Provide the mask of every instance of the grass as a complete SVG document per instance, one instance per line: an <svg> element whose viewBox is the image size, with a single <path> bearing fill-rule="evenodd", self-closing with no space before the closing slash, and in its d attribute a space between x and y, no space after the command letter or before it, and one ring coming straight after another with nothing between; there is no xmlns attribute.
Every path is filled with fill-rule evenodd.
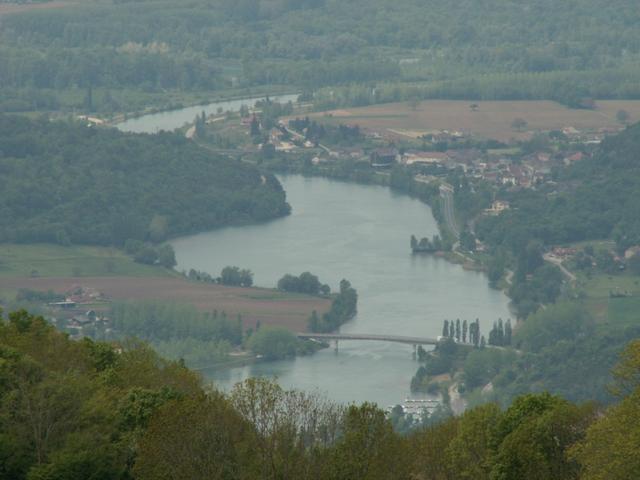
<svg viewBox="0 0 640 480"><path fill-rule="evenodd" d="M597 272L588 277L581 272L577 272L578 279L577 290L585 296L584 304L600 323L611 324L622 326L637 324L640 319L640 277L626 272L613 275ZM610 298L610 292L624 293L630 296Z"/></svg>
<svg viewBox="0 0 640 480"><path fill-rule="evenodd" d="M64 246L45 244L28 245L0 244L0 278L37 276L42 277L99 277L103 276L162 277L178 275L162 267L144 265L137 263L120 251L112 248L85 246Z"/></svg>

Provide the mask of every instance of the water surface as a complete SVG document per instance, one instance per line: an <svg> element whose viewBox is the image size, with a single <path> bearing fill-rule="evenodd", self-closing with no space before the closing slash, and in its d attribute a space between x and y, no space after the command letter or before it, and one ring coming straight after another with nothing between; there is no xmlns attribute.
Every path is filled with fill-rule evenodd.
<svg viewBox="0 0 640 480"><path fill-rule="evenodd" d="M296 175L280 177L293 210L291 215L265 224L227 228L174 240L179 270L194 268L216 275L228 264L253 270L255 285L273 288L283 274L310 271L335 290L342 278L348 279L359 292L358 315L340 329L346 332L433 337L440 335L444 319L480 319L482 329L486 332L497 318L508 318L508 299L502 292L490 289L485 276L432 256L414 256L410 254L409 235L431 236L439 232L429 206L407 196L393 193L386 187L357 185L319 178L306 178ZM373 401L385 406L401 402L409 393L409 382L417 367L412 357L412 346L379 342L340 341L338 354L328 348L312 356L205 372L217 385L225 389L250 376L277 376L282 386L320 390L336 401L347 402Z"/></svg>
<svg viewBox="0 0 640 480"><path fill-rule="evenodd" d="M127 120L116 125L116 127L122 131L134 133L157 133L163 130L168 131L172 131L189 123L193 123L196 116L200 115L204 111L207 116L216 114L221 108L223 112L230 111L239 111L243 104L250 108L254 107L257 102L265 97L250 98L210 103L211 104L193 106L175 110L150 114ZM279 96L270 97L274 102L286 103L290 101L295 102L299 95L283 95Z"/></svg>

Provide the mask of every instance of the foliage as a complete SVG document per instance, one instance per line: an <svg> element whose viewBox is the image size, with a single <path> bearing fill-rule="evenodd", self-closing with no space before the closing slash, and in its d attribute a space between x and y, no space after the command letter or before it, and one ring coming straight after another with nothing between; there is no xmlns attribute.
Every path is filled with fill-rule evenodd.
<svg viewBox="0 0 640 480"><path fill-rule="evenodd" d="M197 339L204 342L213 341L226 341L233 345L238 345L242 342L243 334L241 319L229 319L223 311L220 315L217 311L210 314L197 311L193 306L171 303L149 302L136 302L116 303L112 305L110 315L114 329L123 337L135 337L154 342L164 342L174 340Z"/></svg>
<svg viewBox="0 0 640 480"><path fill-rule="evenodd" d="M339 292L335 297L332 303L330 310L320 318L316 315L312 315L309 320L309 327L312 332L329 332L335 330L341 325L355 316L357 312L357 303L358 297L356 289L352 287L349 281L343 279L340 283Z"/></svg>
<svg viewBox="0 0 640 480"><path fill-rule="evenodd" d="M260 328L250 336L248 343L249 349L254 353L262 356L268 360L273 360L282 359L295 356L298 344L298 340L295 335L285 328L279 327L265 327Z"/></svg>
<svg viewBox="0 0 640 480"><path fill-rule="evenodd" d="M221 271L220 282L223 285L232 286L251 287L253 284L253 274L250 270L244 269L234 266L227 266Z"/></svg>
<svg viewBox="0 0 640 480"><path fill-rule="evenodd" d="M592 404L576 405L545 392L520 396L503 412L495 403L474 408L457 417L447 417L403 437L396 433L384 412L371 403L346 407L333 404L314 393L286 390L268 379L249 379L235 386L229 395L203 388L199 377L177 363L165 361L140 342L126 342L117 346L85 340L73 341L47 324L44 319L19 310L0 322L0 475L9 479L102 478L164 478L277 479L352 478L376 480L422 478L450 480L479 479L632 479L638 467L640 411L638 341L630 344L616 373L626 387L620 404L598 411Z"/></svg>
<svg viewBox="0 0 640 480"><path fill-rule="evenodd" d="M322 284L317 277L309 272L304 272L298 276L287 274L278 281L277 288L282 291L308 294L313 295L328 295L330 292L330 287L326 284Z"/></svg>
<svg viewBox="0 0 640 480"><path fill-rule="evenodd" d="M480 239L495 247L503 246L518 258L531 240L536 239L547 245L560 244L588 240L611 238L615 240L620 251L640 242L640 221L632 212L639 201L640 191L640 168L635 160L640 152L640 124L628 128L620 134L606 138L593 156L568 168L562 179L568 181L571 187L548 197L544 192L528 190L514 195L510 200L512 208L494 217L486 217L477 223L476 230ZM610 258L603 258L604 269L614 271L616 267Z"/></svg>
<svg viewBox="0 0 640 480"><path fill-rule="evenodd" d="M0 241L24 243L47 242L65 245L70 243L123 246L128 239L141 241L158 239L158 217L166 220L165 236L171 236L209 229L232 223L266 220L288 213L284 192L274 176L267 175L265 183L256 168L220 157L215 157L178 134L138 135L122 133L114 129L92 128L69 122L52 122L45 118L35 120L0 115L0 211L4 221L0 233ZM159 258L170 264L171 257L160 250L156 259L154 253L143 249L139 259L148 263Z"/></svg>
<svg viewBox="0 0 640 480"><path fill-rule="evenodd" d="M426 6L416 0L403 0L400 4L387 0L338 2L303 0L200 0L178 4L164 0L144 0L133 2L85 2L72 8L61 8L10 15L3 18L0 54L0 88L13 90L0 103L4 111L55 108L61 102L54 90L78 88L84 93L76 106L89 110L111 111L128 107L117 91L130 87L145 93L166 90L218 90L233 86L292 85L309 89L332 85L315 98L323 106L434 98L552 98L576 107L587 105L586 98L638 96L637 70L638 48L638 13L632 0L574 2L569 5L543 0L533 8L520 2L492 0L481 6L471 0L455 3L433 0ZM98 96L90 90L98 87L108 92Z"/></svg>

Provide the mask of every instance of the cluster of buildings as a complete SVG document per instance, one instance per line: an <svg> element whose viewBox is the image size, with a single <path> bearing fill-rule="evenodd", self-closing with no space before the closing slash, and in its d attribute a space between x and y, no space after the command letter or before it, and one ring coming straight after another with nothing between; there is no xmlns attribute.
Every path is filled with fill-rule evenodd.
<svg viewBox="0 0 640 480"><path fill-rule="evenodd" d="M94 289L80 286L73 286L65 295L65 299L61 301L53 302L47 304L51 313L51 322L59 329L68 333L72 339L78 339L87 336L95 336L96 332L102 332L103 336L107 336L113 332L110 323L110 319L99 309L94 307L98 304L105 303L108 301L102 293Z"/></svg>

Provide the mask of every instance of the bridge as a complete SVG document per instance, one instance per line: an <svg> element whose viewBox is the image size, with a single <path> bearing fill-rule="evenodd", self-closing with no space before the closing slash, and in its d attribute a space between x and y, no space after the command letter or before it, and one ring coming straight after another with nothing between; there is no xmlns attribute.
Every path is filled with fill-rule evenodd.
<svg viewBox="0 0 640 480"><path fill-rule="evenodd" d="M407 344L416 347L419 345L436 345L439 343L437 339L432 338L416 337L389 335L365 334L353 334L331 333L297 333L297 337L301 339L326 340L330 341L347 340L372 341L381 341Z"/></svg>

